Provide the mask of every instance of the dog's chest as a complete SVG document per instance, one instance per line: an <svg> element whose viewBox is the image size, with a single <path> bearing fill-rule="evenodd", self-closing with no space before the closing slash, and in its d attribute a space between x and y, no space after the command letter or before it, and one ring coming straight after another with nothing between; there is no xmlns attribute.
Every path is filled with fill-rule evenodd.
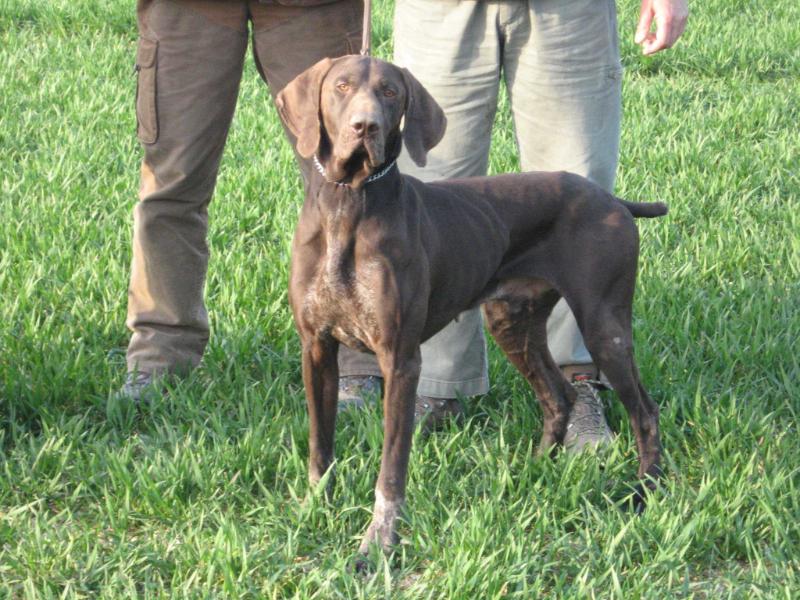
<svg viewBox="0 0 800 600"><path fill-rule="evenodd" d="M317 331L327 331L343 344L360 351L371 350L377 335L376 303L377 299L372 272L378 266L360 264L355 269L354 250L354 240L342 237L328 236L326 250L319 259L318 269L307 290L303 305L303 314L306 321Z"/></svg>

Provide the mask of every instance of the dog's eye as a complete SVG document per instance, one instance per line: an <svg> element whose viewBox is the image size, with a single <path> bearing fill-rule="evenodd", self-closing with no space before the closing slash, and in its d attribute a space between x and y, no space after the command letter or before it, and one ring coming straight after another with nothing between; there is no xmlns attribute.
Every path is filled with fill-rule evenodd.
<svg viewBox="0 0 800 600"><path fill-rule="evenodd" d="M388 98L392 98L396 96L397 95L395 91L389 88L385 88L383 92L383 95Z"/></svg>
<svg viewBox="0 0 800 600"><path fill-rule="evenodd" d="M340 83L336 86L338 90L342 92L346 92L350 90L350 86L347 82L343 82L341 83Z"/></svg>

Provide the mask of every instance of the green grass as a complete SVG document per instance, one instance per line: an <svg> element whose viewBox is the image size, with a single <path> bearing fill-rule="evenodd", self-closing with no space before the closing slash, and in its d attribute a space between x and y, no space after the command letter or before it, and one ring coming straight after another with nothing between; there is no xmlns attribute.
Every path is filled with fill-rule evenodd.
<svg viewBox="0 0 800 600"><path fill-rule="evenodd" d="M299 351L286 300L289 243L302 195L290 151L252 63L248 66L211 213L211 263L206 294L214 331L203 366L140 414L106 413L106 397L122 382L128 333L124 326L131 225L140 153L134 138L132 63L136 37L132 2L0 0L0 532L0 597L463 598L599 597L795 598L800 594L800 442L798 437L800 302L800 4L791 0L695 2L686 34L673 51L645 60L631 43L639 3L625 0L619 5L625 74L622 148L617 193L632 200L666 200L672 210L666 219L641 224L643 253L635 313L637 355L646 384L660 405L667 478L643 516L635 518L614 506L636 471L635 449L624 411L615 401L608 415L620 436L600 462L593 456L532 460L531 450L540 433L540 413L523 381L492 347L492 393L468 405L469 423L415 443L400 556L365 579L347 570L369 517L382 437L377 413L348 415L337 426L338 481L332 503L308 492L306 481L307 427L299 370ZM512 129L504 99L490 165L494 172L516 169ZM390 3L379 4L376 15L375 48L383 57L390 54Z"/></svg>

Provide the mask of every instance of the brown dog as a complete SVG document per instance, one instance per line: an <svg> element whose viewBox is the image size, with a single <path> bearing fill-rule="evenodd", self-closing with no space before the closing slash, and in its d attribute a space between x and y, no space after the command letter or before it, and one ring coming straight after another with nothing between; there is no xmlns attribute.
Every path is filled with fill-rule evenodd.
<svg viewBox="0 0 800 600"><path fill-rule="evenodd" d="M563 295L573 311L592 357L608 378L627 409L637 441L641 478L658 477L660 454L658 409L642 386L633 356L631 315L638 256L638 232L632 217L665 215L665 205L623 202L582 177L566 173L528 173L424 183L399 173L395 163L403 140L412 159L420 166L443 135L446 122L441 108L409 72L373 58L351 57L322 61L299 76L278 95L277 103L285 123L297 139L297 153L315 162L293 243L289 297L302 344L302 368L310 420L309 479L315 485L333 463L337 399L337 345L374 352L384 377L384 443L372 521L359 549L365 553L372 542L387 550L396 542L396 520L403 503L413 427L414 400L420 369L420 345L464 310L482 303L487 326L507 356L532 385L545 414L539 450L546 453L562 442L575 393L552 360L546 342L545 323L555 302Z"/></svg>

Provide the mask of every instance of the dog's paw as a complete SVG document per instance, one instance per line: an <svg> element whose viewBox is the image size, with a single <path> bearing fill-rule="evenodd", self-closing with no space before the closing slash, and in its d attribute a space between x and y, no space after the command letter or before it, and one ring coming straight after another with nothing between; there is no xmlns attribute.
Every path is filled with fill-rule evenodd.
<svg viewBox="0 0 800 600"><path fill-rule="evenodd" d="M630 493L620 500L619 505L620 509L626 512L639 516L644 512L651 496L659 486L657 481L651 478L642 481L633 488Z"/></svg>
<svg viewBox="0 0 800 600"><path fill-rule="evenodd" d="M356 575L364 577L370 574L373 570L369 561L369 557L365 555L359 554L353 563L352 568L352 572Z"/></svg>
<svg viewBox="0 0 800 600"><path fill-rule="evenodd" d="M390 554L392 550L400 542L395 526L396 517L394 518L386 518L377 520L374 518L362 540L359 549L359 553L364 556L369 555L371 549L376 547L383 551L386 555Z"/></svg>
<svg viewBox="0 0 800 600"><path fill-rule="evenodd" d="M383 563L390 564L399 558L396 553L400 546L400 539L396 532L392 532L382 537L379 535L372 535L368 531L361 543L357 556L353 564L353 569L355 573L362 576L366 576L374 574L380 570Z"/></svg>
<svg viewBox="0 0 800 600"><path fill-rule="evenodd" d="M310 464L308 482L309 480L309 494L316 497L320 497L329 502L333 499L333 492L336 480L336 467L334 462L327 467L316 469Z"/></svg>
<svg viewBox="0 0 800 600"><path fill-rule="evenodd" d="M396 524L404 504L403 500L387 500L380 491L376 490L376 497L373 514L373 518L363 538L359 548L359 554L366 558L373 548L378 548L386 555L390 554L392 550L399 542L399 536L396 530Z"/></svg>

